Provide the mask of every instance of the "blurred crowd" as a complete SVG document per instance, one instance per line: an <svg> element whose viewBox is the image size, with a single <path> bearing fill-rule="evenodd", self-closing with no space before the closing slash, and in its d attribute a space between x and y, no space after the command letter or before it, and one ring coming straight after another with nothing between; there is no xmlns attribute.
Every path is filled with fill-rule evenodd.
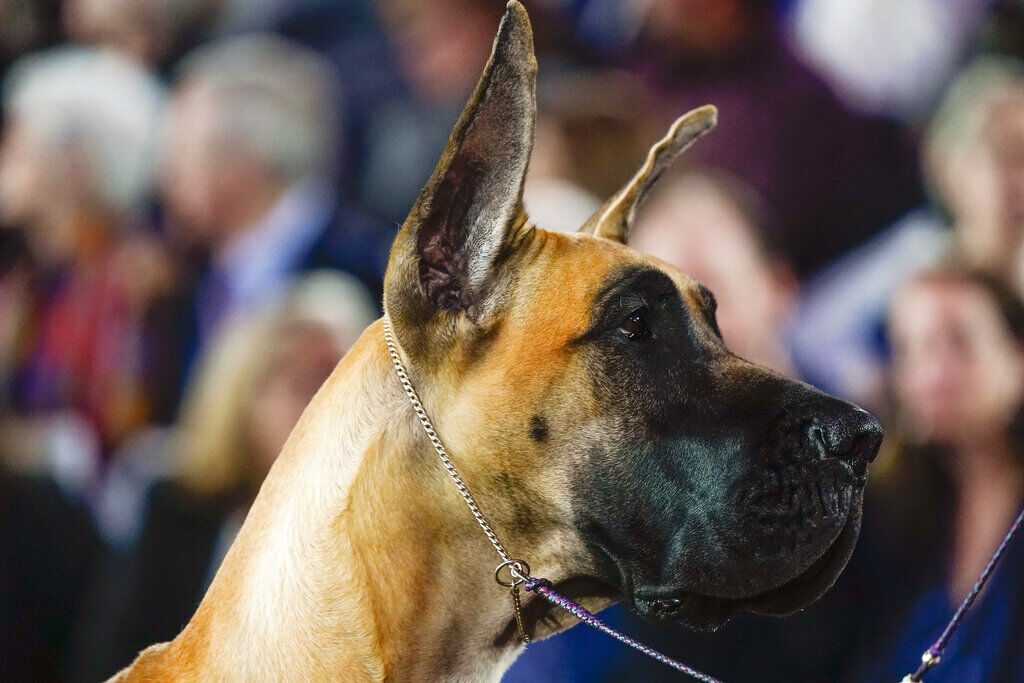
<svg viewBox="0 0 1024 683"><path fill-rule="evenodd" d="M97 680L111 675L147 644L172 638L192 614L299 413L350 345L380 312L382 280L392 237L428 176L489 52L504 0L0 0L0 680ZM912 670L987 560L1024 498L1024 4L1017 0L529 0L539 60L537 139L525 190L526 209L541 228L573 231L630 175L673 118L698 104L718 105L721 125L666 176L639 215L633 246L684 269L716 292L722 335L736 353L866 406L882 417L888 435L869 482L862 539L845 574L820 603L786 620L742 615L713 635L643 624L621 606L608 611L609 620L658 649L730 681L897 680ZM1017 542L929 681L1024 681L1024 546ZM505 680L667 680L674 674L595 633L573 630L527 649Z"/></svg>

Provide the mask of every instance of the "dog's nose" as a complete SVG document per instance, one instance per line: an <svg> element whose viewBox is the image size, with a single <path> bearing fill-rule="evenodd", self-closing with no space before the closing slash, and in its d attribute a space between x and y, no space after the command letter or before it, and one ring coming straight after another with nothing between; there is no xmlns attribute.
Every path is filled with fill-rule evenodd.
<svg viewBox="0 0 1024 683"><path fill-rule="evenodd" d="M853 472L860 478L866 475L867 466L876 457L883 435L883 430L877 419L868 412L850 404L843 403L838 408L827 412L818 419L811 421L805 428L805 436L824 458L838 458L849 465Z"/></svg>

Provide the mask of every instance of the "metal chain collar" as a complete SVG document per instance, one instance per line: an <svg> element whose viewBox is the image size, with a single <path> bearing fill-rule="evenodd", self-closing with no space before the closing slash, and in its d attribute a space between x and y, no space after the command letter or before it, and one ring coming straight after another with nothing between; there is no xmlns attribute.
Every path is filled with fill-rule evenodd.
<svg viewBox="0 0 1024 683"><path fill-rule="evenodd" d="M511 557L495 534L472 496L438 436L429 417L425 411L403 365L394 342L392 330L389 318L386 314L382 319L386 344L400 381L426 433L442 463L461 494L474 517L504 562L499 567L508 566L515 576L522 568ZM520 576L519 579L526 580L527 576Z"/></svg>
<svg viewBox="0 0 1024 683"><path fill-rule="evenodd" d="M394 340L389 318L386 314L382 319L386 344L400 381L428 437L441 461L466 503L472 514L502 560L495 570L495 579L498 584L510 589L516 625L521 639L524 644L532 642L523 624L519 587L529 579L530 575L529 565L524 561L512 558L494 533L447 452L423 407L417 393L410 380L398 353ZM502 580L501 571L507 567L510 577L507 582Z"/></svg>

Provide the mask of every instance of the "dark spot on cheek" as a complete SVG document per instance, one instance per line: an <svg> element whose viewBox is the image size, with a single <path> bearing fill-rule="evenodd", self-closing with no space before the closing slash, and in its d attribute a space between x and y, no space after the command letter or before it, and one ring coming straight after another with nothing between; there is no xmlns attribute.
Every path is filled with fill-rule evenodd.
<svg viewBox="0 0 1024 683"><path fill-rule="evenodd" d="M535 415L530 418L529 426L530 436L535 442L542 443L548 439L549 433L549 429L548 424L545 418L539 415Z"/></svg>

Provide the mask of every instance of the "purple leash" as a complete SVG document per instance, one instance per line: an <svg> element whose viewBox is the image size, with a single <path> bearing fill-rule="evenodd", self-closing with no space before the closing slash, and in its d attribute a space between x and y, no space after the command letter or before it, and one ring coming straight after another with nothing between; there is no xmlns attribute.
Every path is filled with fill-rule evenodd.
<svg viewBox="0 0 1024 683"><path fill-rule="evenodd" d="M922 654L920 667L912 674L908 674L901 683L920 683L927 672L939 663L943 651L954 632L960 625L964 616L988 581L994 569L1009 543L1020 528L1024 522L1024 509L1022 509L1011 526L1009 530L993 554L986 566L968 594L964 599L937 641Z"/></svg>
<svg viewBox="0 0 1024 683"><path fill-rule="evenodd" d="M524 586L525 590L536 593L555 605L571 614L582 622L612 637L644 654L700 681L707 683L721 683L719 680L694 669L646 646L636 640L616 631L580 605L560 595L553 590L551 583L544 579L531 578L527 579Z"/></svg>

